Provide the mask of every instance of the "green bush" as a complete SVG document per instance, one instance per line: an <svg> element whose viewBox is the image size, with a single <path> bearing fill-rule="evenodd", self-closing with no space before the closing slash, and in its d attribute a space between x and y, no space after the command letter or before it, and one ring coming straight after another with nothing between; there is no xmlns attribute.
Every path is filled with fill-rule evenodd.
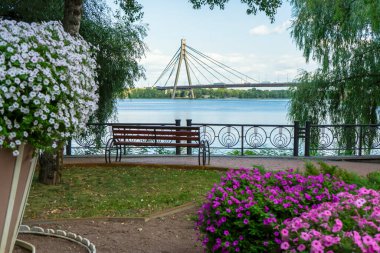
<svg viewBox="0 0 380 253"><path fill-rule="evenodd" d="M318 163L319 167L315 166L313 163L309 161L305 163L305 170L303 174L306 176L311 175L328 174L332 176L349 184L354 184L359 187L363 187L376 190L380 189L380 171L373 172L369 173L366 177L361 176L354 172L348 171L337 166L333 165L329 165L324 162L320 161ZM360 166L360 164L357 165Z"/></svg>

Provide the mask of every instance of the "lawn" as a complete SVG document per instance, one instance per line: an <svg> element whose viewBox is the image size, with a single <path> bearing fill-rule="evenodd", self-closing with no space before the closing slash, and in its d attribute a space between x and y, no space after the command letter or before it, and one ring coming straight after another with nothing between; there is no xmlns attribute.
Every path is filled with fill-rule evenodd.
<svg viewBox="0 0 380 253"><path fill-rule="evenodd" d="M157 168L143 168L135 167L133 168L72 168L63 170L61 184L57 186L49 186L38 183L36 177L33 183L25 212L24 219L41 219L103 217L143 217L162 210L184 204L193 201L201 203L205 195L220 178L222 172L207 170L188 170Z"/></svg>

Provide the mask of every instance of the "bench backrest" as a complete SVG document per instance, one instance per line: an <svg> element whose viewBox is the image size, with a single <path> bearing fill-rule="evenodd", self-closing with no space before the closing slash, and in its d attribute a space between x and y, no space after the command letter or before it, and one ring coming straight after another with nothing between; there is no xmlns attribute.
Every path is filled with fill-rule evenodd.
<svg viewBox="0 0 380 253"><path fill-rule="evenodd" d="M112 125L112 136L116 145L123 145L146 146L157 146L190 147L194 147L199 146L200 140L200 127L170 126L165 126L123 125Z"/></svg>

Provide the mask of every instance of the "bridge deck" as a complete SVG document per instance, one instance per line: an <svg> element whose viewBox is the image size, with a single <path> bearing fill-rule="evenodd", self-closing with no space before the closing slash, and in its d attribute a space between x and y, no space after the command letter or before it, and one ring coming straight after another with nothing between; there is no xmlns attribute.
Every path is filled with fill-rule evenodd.
<svg viewBox="0 0 380 253"><path fill-rule="evenodd" d="M262 88L283 87L287 87L296 86L297 84L298 83L290 82L284 82L280 83L250 83L230 84L219 83L217 84L207 84L187 85L177 85L176 89L179 90L199 89L202 88L260 88L258 87ZM159 90L165 90L172 89L175 87L173 86L157 86L156 88Z"/></svg>

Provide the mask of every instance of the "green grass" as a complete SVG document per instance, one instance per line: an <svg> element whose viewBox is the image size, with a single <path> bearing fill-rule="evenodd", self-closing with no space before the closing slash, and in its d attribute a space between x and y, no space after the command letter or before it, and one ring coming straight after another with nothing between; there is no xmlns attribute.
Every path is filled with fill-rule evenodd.
<svg viewBox="0 0 380 253"><path fill-rule="evenodd" d="M30 193L27 206L25 212L24 219L42 219L98 217L136 217L147 216L155 212L187 203L191 201L202 202L204 196L216 182L220 180L221 172L206 170L188 170L153 168L136 168L72 168L63 170L62 183L57 186L47 186L34 181Z"/></svg>

